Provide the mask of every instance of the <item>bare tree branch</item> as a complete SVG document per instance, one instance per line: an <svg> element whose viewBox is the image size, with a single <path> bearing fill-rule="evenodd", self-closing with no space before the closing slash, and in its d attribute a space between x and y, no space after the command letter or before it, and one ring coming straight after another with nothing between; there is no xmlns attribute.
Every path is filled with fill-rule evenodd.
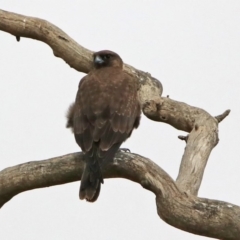
<svg viewBox="0 0 240 240"><path fill-rule="evenodd" d="M203 110L168 98L161 98L162 86L160 82L149 74L136 69L125 63L124 70L137 78L139 82L139 95L144 114L151 120L167 123L178 129L189 133L188 137L180 137L187 142L176 183L158 166L150 160L135 154L127 153L118 153L112 163L106 163L102 168L104 178L126 178L141 184L145 188L153 192L156 196L158 214L164 221L177 228L200 235L221 239L239 239L240 229L240 207L220 201L197 198L197 194L200 187L206 165L211 152L218 142L218 124L229 114L229 110L215 118ZM83 168L83 154L75 153L43 161L31 162L8 168L0 172L0 207L17 194L29 190L80 180ZM16 36L18 42L21 36L31 38L47 43L53 50L54 55L61 58L73 68L79 71L87 73L91 68L92 51L82 47L56 26L44 20L25 16L0 10L0 30L4 31Z"/></svg>
<svg viewBox="0 0 240 240"><path fill-rule="evenodd" d="M86 73L90 72L92 61L92 56L93 52L85 48L80 45L64 32L60 29L54 25L47 21L42 19L30 17L18 14L0 10L0 30L7 32L15 36L19 39L22 37L30 38L41 41L45 43L51 47L55 56L61 58L71 67L78 71ZM139 94L140 100L142 104L147 100L151 99L154 97L160 97L163 89L160 81L154 78L148 73L138 70L129 65L125 64L124 69L127 73L137 78L139 82Z"/></svg>
<svg viewBox="0 0 240 240"><path fill-rule="evenodd" d="M230 110L226 110L225 112L217 116L214 117L217 119L218 123L219 123L223 120L230 114Z"/></svg>
<svg viewBox="0 0 240 240"><path fill-rule="evenodd" d="M145 188L153 192L156 196L157 211L160 217L169 224L180 229L193 233L214 238L227 239L237 239L240 233L240 207L234 205L229 203L213 200L198 198L180 191L174 182L168 174L152 161L136 154L128 153L118 153L112 163L108 163L102 168L104 178L125 178L140 184ZM80 180L84 165L82 153L76 153L41 161L34 161L8 168L0 172L0 204L1 206L8 201L14 196L25 191L37 188L46 187Z"/></svg>
<svg viewBox="0 0 240 240"><path fill-rule="evenodd" d="M184 140L188 142L182 159L178 176L176 182L180 189L186 192L196 196L200 187L205 167L210 154L212 150L218 143L218 120L202 109L191 106L181 102L175 101L167 97L167 98L162 97L157 99L148 101L144 104L143 109L144 114L152 120L167 123L180 130L188 132L190 133Z"/></svg>

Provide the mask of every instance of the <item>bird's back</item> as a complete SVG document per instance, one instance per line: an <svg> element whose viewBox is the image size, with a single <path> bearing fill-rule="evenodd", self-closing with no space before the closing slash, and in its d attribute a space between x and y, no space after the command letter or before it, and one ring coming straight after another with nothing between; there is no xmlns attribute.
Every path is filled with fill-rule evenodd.
<svg viewBox="0 0 240 240"><path fill-rule="evenodd" d="M137 81L123 71L123 62L119 55L111 51L105 50L93 54L93 70L80 81L75 103L70 109L68 116L68 126L72 127L76 141L84 153L86 163L81 180L80 192L79 193L80 198L92 202L96 201L99 195L101 186L103 179L101 171L101 162L111 161L122 143L131 135L132 130L138 126L140 118L140 106L137 94Z"/></svg>
<svg viewBox="0 0 240 240"><path fill-rule="evenodd" d="M74 127L74 133L78 136L76 139L83 151L88 152L94 143L98 143L101 150L106 151L114 144L118 142L121 143L126 140L131 133L134 127L137 127L140 115L140 108L137 96L137 83L128 74L124 73L121 69L109 67L101 69L93 70L85 77L80 82L76 100L76 106L79 106L75 114Z"/></svg>

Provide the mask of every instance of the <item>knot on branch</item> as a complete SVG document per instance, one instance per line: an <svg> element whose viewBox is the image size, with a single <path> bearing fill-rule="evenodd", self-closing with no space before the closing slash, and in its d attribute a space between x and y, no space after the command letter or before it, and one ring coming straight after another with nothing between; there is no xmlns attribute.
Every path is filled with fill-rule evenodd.
<svg viewBox="0 0 240 240"><path fill-rule="evenodd" d="M162 102L161 98L160 97L158 98L147 101L144 103L142 108L144 115L145 115L150 119L154 121L159 121L159 112L161 108ZM166 118L163 116L160 117L164 120Z"/></svg>

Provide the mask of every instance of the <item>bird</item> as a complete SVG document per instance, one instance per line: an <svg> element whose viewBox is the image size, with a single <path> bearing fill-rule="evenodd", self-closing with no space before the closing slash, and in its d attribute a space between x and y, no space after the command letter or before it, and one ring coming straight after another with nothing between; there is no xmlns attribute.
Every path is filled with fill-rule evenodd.
<svg viewBox="0 0 240 240"><path fill-rule="evenodd" d="M80 80L76 97L75 103L70 106L67 115L67 123L66 127L71 128L74 134L76 142L82 150L84 155L85 165L81 179L81 183L79 193L79 197L81 200L85 199L89 202L95 202L98 198L102 184L104 183L101 169L101 165L105 162L112 161L116 153L124 141L131 136L133 129L139 126L141 114L141 105L137 95L138 85L136 78L123 71L123 62L120 56L115 52L108 50L102 50L93 54L92 68L87 75Z"/></svg>

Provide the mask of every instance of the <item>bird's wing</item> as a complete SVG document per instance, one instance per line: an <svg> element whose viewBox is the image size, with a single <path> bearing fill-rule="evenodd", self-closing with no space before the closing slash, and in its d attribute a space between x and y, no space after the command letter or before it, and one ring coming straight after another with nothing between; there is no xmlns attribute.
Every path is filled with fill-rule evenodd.
<svg viewBox="0 0 240 240"><path fill-rule="evenodd" d="M130 136L133 129L138 127L140 116L140 107L137 95L137 82L121 70L108 68L110 69L107 69L95 71L86 76L81 80L76 98L74 120L74 131L77 143L78 143L84 152L89 152L96 143L100 152L106 152L114 146L117 148Z"/></svg>

